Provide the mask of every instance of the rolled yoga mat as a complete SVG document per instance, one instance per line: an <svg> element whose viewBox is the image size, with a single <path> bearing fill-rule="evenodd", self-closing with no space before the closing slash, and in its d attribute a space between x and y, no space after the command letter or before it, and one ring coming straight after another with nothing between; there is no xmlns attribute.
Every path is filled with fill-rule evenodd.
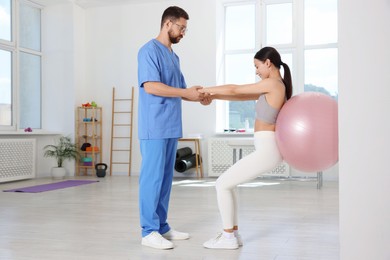
<svg viewBox="0 0 390 260"><path fill-rule="evenodd" d="M186 157L190 156L193 153L191 148L189 147L183 147L185 148L181 148L177 150L176 156L176 160Z"/></svg>
<svg viewBox="0 0 390 260"><path fill-rule="evenodd" d="M196 154L193 154L182 158L178 160L176 160L175 166L175 170L178 172L182 172L180 173L187 171L188 169L196 167ZM198 162L199 164L201 159L198 155Z"/></svg>

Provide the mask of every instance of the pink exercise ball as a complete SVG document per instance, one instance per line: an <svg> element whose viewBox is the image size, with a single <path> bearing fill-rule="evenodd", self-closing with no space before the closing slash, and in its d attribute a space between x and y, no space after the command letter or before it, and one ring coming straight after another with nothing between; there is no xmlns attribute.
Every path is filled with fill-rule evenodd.
<svg viewBox="0 0 390 260"><path fill-rule="evenodd" d="M338 160L338 106L336 101L329 96L321 93L313 92L306 92L294 96L288 100L282 108L278 116L276 123L276 140L280 151L285 161L292 167L305 172L316 172L324 170L334 165Z"/></svg>

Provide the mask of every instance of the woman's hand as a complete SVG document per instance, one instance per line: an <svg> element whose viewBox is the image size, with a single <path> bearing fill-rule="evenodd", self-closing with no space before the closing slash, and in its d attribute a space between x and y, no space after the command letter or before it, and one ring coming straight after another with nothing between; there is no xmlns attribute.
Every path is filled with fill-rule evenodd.
<svg viewBox="0 0 390 260"><path fill-rule="evenodd" d="M203 94L208 93L206 90L206 88L202 88L197 90L199 91L199 92Z"/></svg>
<svg viewBox="0 0 390 260"><path fill-rule="evenodd" d="M203 99L199 102L203 105L209 105L211 104L213 99L211 95L209 93L205 93Z"/></svg>

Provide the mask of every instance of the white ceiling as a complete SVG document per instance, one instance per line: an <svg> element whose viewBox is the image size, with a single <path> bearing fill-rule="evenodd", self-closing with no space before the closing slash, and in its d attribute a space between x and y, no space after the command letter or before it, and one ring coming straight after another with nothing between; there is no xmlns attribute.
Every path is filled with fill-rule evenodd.
<svg viewBox="0 0 390 260"><path fill-rule="evenodd" d="M88 8L102 6L114 5L129 4L150 3L155 2L159 2L168 1L166 0L31 0L34 2L41 5L46 6L59 4L72 2L84 8Z"/></svg>

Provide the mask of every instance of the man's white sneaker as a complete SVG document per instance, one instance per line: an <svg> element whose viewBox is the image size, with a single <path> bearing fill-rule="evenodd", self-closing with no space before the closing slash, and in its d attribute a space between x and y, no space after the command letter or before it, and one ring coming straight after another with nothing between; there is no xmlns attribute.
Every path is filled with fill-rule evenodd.
<svg viewBox="0 0 390 260"><path fill-rule="evenodd" d="M171 228L169 231L161 235L166 239L171 240L185 240L190 238L188 237L190 237L188 233L180 232L175 230Z"/></svg>
<svg viewBox="0 0 390 260"><path fill-rule="evenodd" d="M236 237L230 238L231 239L225 238L221 232L217 237L209 240L202 245L206 248L213 249L238 249L239 247L239 245Z"/></svg>
<svg viewBox="0 0 390 260"><path fill-rule="evenodd" d="M157 249L170 249L174 248L174 244L163 237L158 232L154 231L148 235L142 238L142 245L150 247Z"/></svg>

